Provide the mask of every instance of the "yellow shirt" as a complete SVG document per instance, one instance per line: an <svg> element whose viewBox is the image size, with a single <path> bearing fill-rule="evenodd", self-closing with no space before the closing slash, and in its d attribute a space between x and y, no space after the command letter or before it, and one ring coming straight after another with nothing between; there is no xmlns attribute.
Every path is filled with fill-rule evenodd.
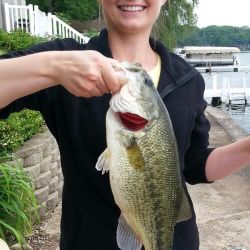
<svg viewBox="0 0 250 250"><path fill-rule="evenodd" d="M158 57L156 66L150 71L147 72L153 81L156 88L158 87L159 77L160 79L161 67L161 59L159 55L157 55Z"/></svg>

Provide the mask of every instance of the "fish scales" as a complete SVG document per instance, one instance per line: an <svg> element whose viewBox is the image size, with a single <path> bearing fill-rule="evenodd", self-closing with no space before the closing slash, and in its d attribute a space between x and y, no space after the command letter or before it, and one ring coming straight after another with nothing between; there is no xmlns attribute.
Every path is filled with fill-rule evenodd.
<svg viewBox="0 0 250 250"><path fill-rule="evenodd" d="M161 122L157 121L159 125L154 127L138 144L144 160L143 170L135 170L125 159L123 150L116 154L117 161L114 161L114 165L123 167L115 167L111 174L111 178L116 182L111 181L113 189L116 189L119 182L120 192L119 197L123 197L123 202L117 202L124 211L127 219L136 228L135 231L140 232L139 235L146 235L142 240L146 248L152 250L163 250L170 249L172 242L168 243L165 239L172 239L173 235L173 227L175 223L178 211L173 206L174 202L179 207L178 201L181 195L175 192L179 189L178 171L173 171L173 164L178 168L176 161L177 156L173 149L173 146L168 146L169 135L160 128ZM175 209L176 212L167 213L165 212ZM167 221L167 225L163 225L163 221ZM166 122L162 120L162 125Z"/></svg>
<svg viewBox="0 0 250 250"><path fill-rule="evenodd" d="M185 220L191 218L191 210L183 190L181 182L177 145L169 115L157 91L147 78L148 76L142 68L137 65L126 65L126 73L128 70L128 83L123 87L121 91L112 97L110 109L108 110L106 119L107 137L107 149L109 153L105 153L100 156L97 164L97 169L102 170L109 170L110 178L110 182L115 201L121 210L121 214L134 233L136 238L143 244L146 250L172 250L173 242L174 227L178 220ZM119 232L124 228L118 226L118 244L122 250L135 249L139 249L137 244L130 247L131 238L123 239L124 235L129 235ZM133 123L134 114L137 115L135 122L141 119L137 117L143 117L142 122L148 121L147 125L137 131L131 130ZM120 115L121 111L124 114L129 113L127 123L129 123L129 130L122 122ZM107 154L110 158L106 159Z"/></svg>

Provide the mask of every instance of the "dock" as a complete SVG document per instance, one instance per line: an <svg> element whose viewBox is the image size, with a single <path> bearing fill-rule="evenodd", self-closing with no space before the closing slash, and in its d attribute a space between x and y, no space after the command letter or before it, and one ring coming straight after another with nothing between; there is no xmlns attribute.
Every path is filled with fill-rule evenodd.
<svg viewBox="0 0 250 250"><path fill-rule="evenodd" d="M242 86L240 87L235 88L231 87L230 78L226 77L223 77L223 79L222 83L218 84L217 81L218 80L216 75L214 75L213 78L212 88L207 88L205 89L204 98L207 99L212 99L219 101L224 102L228 104L233 104L237 105L242 104L246 105L247 103L247 96L250 96L250 87L247 87L246 79L247 78L243 77L242 82Z"/></svg>
<svg viewBox="0 0 250 250"><path fill-rule="evenodd" d="M230 65L218 66L214 66L209 65L205 66L199 67L195 67L200 73L204 73L219 72L227 72L231 71L235 72L250 71L250 66Z"/></svg>
<svg viewBox="0 0 250 250"><path fill-rule="evenodd" d="M241 65L240 60L240 56L239 56L241 52L239 48L235 47L228 47L206 46L186 46L182 48L176 48L175 53L181 57L193 66L201 73L209 72L207 73L216 72L227 72L234 71L232 72L246 71L250 70L250 66Z"/></svg>
<svg viewBox="0 0 250 250"><path fill-rule="evenodd" d="M233 70L234 72L238 72L240 63L239 58L240 49L236 47L220 47L212 46L214 47L208 46L185 46L179 53L180 57L181 56L188 62L199 70L207 72L211 72L217 69L224 70Z"/></svg>

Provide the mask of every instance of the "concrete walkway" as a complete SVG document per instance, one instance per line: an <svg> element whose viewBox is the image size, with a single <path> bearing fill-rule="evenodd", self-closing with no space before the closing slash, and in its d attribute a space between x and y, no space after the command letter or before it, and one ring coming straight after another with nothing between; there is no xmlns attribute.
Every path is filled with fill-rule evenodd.
<svg viewBox="0 0 250 250"><path fill-rule="evenodd" d="M203 184L192 186L188 186L192 197L197 216L197 220L200 233L201 246L200 250L250 250L250 167L249 167L238 173L212 184ZM208 107L206 113L211 123L210 142L212 146L221 146L248 135L241 129L224 113L217 109ZM36 231L35 236L31 241L31 245L34 250L55 250L58 244L59 234L60 212L61 207L59 205L53 214L48 220L44 221L41 227Z"/></svg>
<svg viewBox="0 0 250 250"><path fill-rule="evenodd" d="M249 166L243 170L224 179L211 184L202 184L188 187L191 194L196 212L198 225L200 233L200 239L201 243L200 248L202 250L250 250L250 166ZM217 109L208 107L207 112L207 116L211 122L210 143L214 147L225 145L240 138L247 136L247 133L241 129L224 113Z"/></svg>

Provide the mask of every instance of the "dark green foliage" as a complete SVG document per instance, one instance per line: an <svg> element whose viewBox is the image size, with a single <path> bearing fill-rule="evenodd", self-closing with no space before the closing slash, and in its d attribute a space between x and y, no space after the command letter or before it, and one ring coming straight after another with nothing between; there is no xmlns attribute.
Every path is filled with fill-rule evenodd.
<svg viewBox="0 0 250 250"><path fill-rule="evenodd" d="M7 241L8 243L12 243L18 241L21 245L25 244L25 236L31 233L33 224L38 221L38 213L37 211L38 207L31 181L24 171L21 165L16 161L11 164L2 163L13 159L8 158L0 158L0 237Z"/></svg>
<svg viewBox="0 0 250 250"><path fill-rule="evenodd" d="M94 19L98 17L98 13L99 9L97 1L93 0L83 0L85 1L79 0L73 0L75 1L69 0L60 0L59 2L58 0L57 7L58 11L62 12L66 10L66 12L65 13L69 15L74 20L79 20L83 21L85 20Z"/></svg>
<svg viewBox="0 0 250 250"><path fill-rule="evenodd" d="M208 27L200 29L196 27L190 28L189 33L181 39L178 39L178 46L182 47L190 45L195 46L234 46L238 47L242 49L250 49L250 27L242 27L222 26L208 26Z"/></svg>
<svg viewBox="0 0 250 250"><path fill-rule="evenodd" d="M71 22L71 17L69 15L62 12L55 12L54 14L60 19L64 22L68 24L69 26Z"/></svg>
<svg viewBox="0 0 250 250"><path fill-rule="evenodd" d="M44 122L39 112L32 111L28 110L23 110L22 112L16 113L11 114L7 120L0 120L0 157L8 153L12 152L38 132L39 132L44 124Z"/></svg>
<svg viewBox="0 0 250 250"><path fill-rule="evenodd" d="M7 53L5 52L7 51L1 50L0 51L0 55Z"/></svg>
<svg viewBox="0 0 250 250"><path fill-rule="evenodd" d="M88 30L83 32L83 35L90 38L97 36L98 36L99 32L94 28L92 28Z"/></svg>
<svg viewBox="0 0 250 250"><path fill-rule="evenodd" d="M42 0L28 0L26 1L29 5L30 4L38 5L40 9L46 12L56 13L54 12L64 13L69 19L74 20L81 20L81 21L93 19L97 18L99 13L99 9L98 2L95 0Z"/></svg>
<svg viewBox="0 0 250 250"><path fill-rule="evenodd" d="M166 4L162 8L160 16L154 30L154 33L158 39L160 39L168 48L172 49L176 46L178 37L182 37L187 31L190 27L196 25L196 17L193 11L195 6L198 2L198 0L168 0Z"/></svg>
<svg viewBox="0 0 250 250"><path fill-rule="evenodd" d="M0 50L11 51L23 49L35 44L46 40L45 38L35 37L37 36L32 36L25 32L21 30L16 30L12 32L8 33L0 29Z"/></svg>
<svg viewBox="0 0 250 250"><path fill-rule="evenodd" d="M55 0L26 0L26 4L29 4L38 5L40 10L47 12L52 12L50 13L57 11L55 8L55 5L57 1Z"/></svg>

